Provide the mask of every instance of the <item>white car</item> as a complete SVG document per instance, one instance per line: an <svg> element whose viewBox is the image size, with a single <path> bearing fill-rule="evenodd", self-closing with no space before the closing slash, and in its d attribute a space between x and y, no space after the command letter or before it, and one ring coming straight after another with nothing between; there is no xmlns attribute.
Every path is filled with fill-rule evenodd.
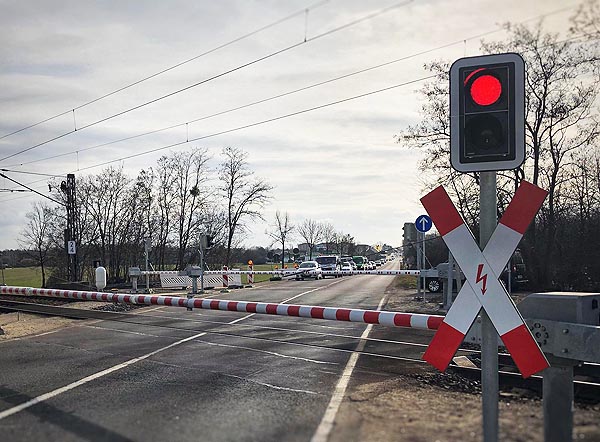
<svg viewBox="0 0 600 442"><path fill-rule="evenodd" d="M323 278L322 270L318 262L314 261L303 261L300 265L296 271L296 280L302 280L308 277L314 278L317 280Z"/></svg>
<svg viewBox="0 0 600 442"><path fill-rule="evenodd" d="M351 273L354 269L350 262L346 261L344 262L342 262L341 271L343 276L348 275L352 274Z"/></svg>

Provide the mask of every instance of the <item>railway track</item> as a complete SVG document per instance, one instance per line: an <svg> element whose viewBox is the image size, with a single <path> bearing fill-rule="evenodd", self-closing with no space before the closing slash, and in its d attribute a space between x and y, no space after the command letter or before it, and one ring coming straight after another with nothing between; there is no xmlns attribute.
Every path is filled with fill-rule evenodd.
<svg viewBox="0 0 600 442"><path fill-rule="evenodd" d="M196 317L183 319L179 317L130 313L123 311L92 310L64 307L63 305L74 302L70 300L41 298L35 302L25 302L13 300L4 295L0 300L0 313L19 312L50 316L55 316L81 320L97 320L127 323L193 333L198 331L197 326L225 326L226 322L203 319ZM356 352L351 344L348 348L331 347L314 343L305 343L265 337L259 337L244 333L244 330L253 330L294 332L315 337L342 337L357 343L361 338L345 334L330 332L300 330L284 327L277 327L252 324L234 324L235 332L206 329L207 334L266 341L281 344L307 346L332 351L352 353ZM399 363L424 364L420 357L427 344L400 340L364 338L375 349L368 351L364 350L357 352L362 356L372 358L381 358ZM600 364L585 363L575 367L575 379L574 383L575 399L578 401L600 403ZM509 354L499 353L499 379L501 388L516 388L529 390L540 394L542 390L542 377L537 375L523 380ZM458 353L470 360L470 366L451 364L447 371L476 382L481 378L480 361L480 351L463 348ZM392 351L377 350L379 344L388 348L390 344L394 346L413 347L417 357L399 357ZM381 374L392 375L398 373L382 370ZM184 323L180 326L171 325L174 320Z"/></svg>

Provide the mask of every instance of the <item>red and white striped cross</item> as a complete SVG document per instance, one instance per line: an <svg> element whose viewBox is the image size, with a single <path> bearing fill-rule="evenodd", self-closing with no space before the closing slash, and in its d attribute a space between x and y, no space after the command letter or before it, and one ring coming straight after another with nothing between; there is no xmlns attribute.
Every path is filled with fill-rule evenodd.
<svg viewBox="0 0 600 442"><path fill-rule="evenodd" d="M423 359L442 371L446 369L479 312L481 307L485 310L524 378L528 377L548 367L549 364L503 285L499 281L499 276L518 245L528 226L534 218L547 195L546 191L523 180L483 251L479 248L471 232L458 212L443 187L438 187L420 200L424 206L464 274L467 282L462 288L423 356Z"/></svg>

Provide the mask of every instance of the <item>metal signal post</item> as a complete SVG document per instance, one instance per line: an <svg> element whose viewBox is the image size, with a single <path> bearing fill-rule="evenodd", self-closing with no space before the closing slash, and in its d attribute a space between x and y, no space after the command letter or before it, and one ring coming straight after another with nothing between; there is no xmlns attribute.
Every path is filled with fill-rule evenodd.
<svg viewBox="0 0 600 442"><path fill-rule="evenodd" d="M450 69L450 158L452 167L461 173L480 172L480 247L483 252L495 229L497 222L497 197L496 171L516 169L523 164L525 156L525 66L522 57L515 53L501 54L462 58L454 62ZM482 324L482 404L484 441L489 442L498 442L498 344L497 332L485 308L480 311Z"/></svg>
<svg viewBox="0 0 600 442"><path fill-rule="evenodd" d="M77 238L76 206L75 183L75 174L68 174L66 180L61 183L61 191L65 193L66 199L67 221L67 227L64 232L65 248L67 252L69 266L68 269L69 280L73 282L77 281L78 277L78 268L76 242Z"/></svg>

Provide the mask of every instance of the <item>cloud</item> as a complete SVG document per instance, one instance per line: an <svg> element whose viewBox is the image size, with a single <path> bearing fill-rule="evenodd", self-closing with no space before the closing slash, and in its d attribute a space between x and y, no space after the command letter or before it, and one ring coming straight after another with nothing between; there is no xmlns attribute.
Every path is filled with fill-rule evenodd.
<svg viewBox="0 0 600 442"><path fill-rule="evenodd" d="M0 163L0 167L14 166L26 171L65 175L99 173L103 167L88 167L199 137L204 137L423 77L423 63L440 58L452 59L477 53L478 39L462 43L465 38L486 32L504 20L520 20L562 7L562 1L504 2L500 12L495 2L418 1L313 41L309 39L387 6L391 2L331 1L309 12L306 29L304 13L99 101L90 101L216 47L306 7L310 2L295 0L289 2L228 0L217 2L120 2L36 1L5 3L0 21L0 58L2 65L0 72L0 136L64 111L64 116L0 140L0 158L70 131L62 138ZM225 133L122 161L125 171L132 177L172 150L206 147L217 160L223 146L236 146L248 151L251 168L275 186L273 203L264 211L269 220L277 208L294 214L297 220L304 218L327 219L365 242L401 243L401 225L420 214L417 162L423 154L397 145L393 137L405 127L418 121L421 102L418 83L241 130ZM17 246L18 231L35 197L0 193L0 249ZM244 109L185 125L186 122L452 42L459 44ZM94 123L177 90L185 88L297 43L297 47L106 121ZM251 225L246 244L266 244L263 222ZM180 123L178 128L92 149L86 148ZM553 30L566 29L568 13L552 18ZM20 175L37 189L47 190L45 180ZM26 164L61 154L65 156Z"/></svg>

